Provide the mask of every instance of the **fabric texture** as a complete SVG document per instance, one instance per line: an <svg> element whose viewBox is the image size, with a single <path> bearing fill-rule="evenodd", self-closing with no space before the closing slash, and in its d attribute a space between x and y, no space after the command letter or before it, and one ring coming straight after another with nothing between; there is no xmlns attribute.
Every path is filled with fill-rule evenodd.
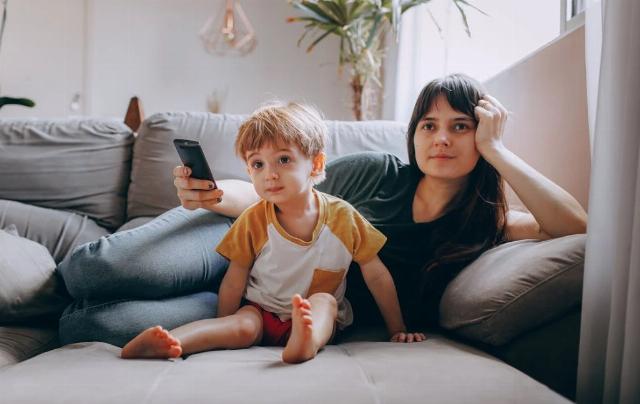
<svg viewBox="0 0 640 404"><path fill-rule="evenodd" d="M129 180L133 135L130 129L122 122L102 119L68 119L52 120L20 119L2 119L0 125L0 198L43 207L66 210L91 217L102 226L112 229L119 227L125 220L126 193Z"/></svg>
<svg viewBox="0 0 640 404"><path fill-rule="evenodd" d="M57 267L71 296L79 300L102 301L121 300L159 299L207 290L216 292L228 263L213 248L222 238L231 225L231 219L202 209L191 211L180 207L172 210L139 227L115 233L78 247Z"/></svg>
<svg viewBox="0 0 640 404"><path fill-rule="evenodd" d="M578 307L581 302L584 258L586 235L582 234L543 241L524 240L507 243L488 251L461 272L446 288L440 306L442 326L462 336L496 346L505 344L516 336L561 316Z"/></svg>
<svg viewBox="0 0 640 404"><path fill-rule="evenodd" d="M17 230L17 234L45 246L57 264L71 253L75 247L109 234L108 230L100 226L87 216L61 210L40 207L12 201L0 200L0 228L12 224Z"/></svg>
<svg viewBox="0 0 640 404"><path fill-rule="evenodd" d="M15 235L16 231L14 228L8 232L0 229L0 294L0 324L21 323L32 319L58 315L68 303L68 299L61 284L55 275L55 263L46 248L34 242Z"/></svg>
<svg viewBox="0 0 640 404"><path fill-rule="evenodd" d="M263 200L248 208L236 221L218 246L217 251L228 259L251 269L245 294L245 298L262 306L265 310L277 314L283 322L291 318L291 298L295 293L307 297L314 293L324 292L334 295L338 304L337 324L341 329L351 324L353 316L351 305L344 297L346 286L346 273L352 261L367 262L374 258L384 243L385 237L370 224L351 206L342 200L315 190L319 211L318 219L311 241L301 240L292 236L280 225L276 216L274 204Z"/></svg>
<svg viewBox="0 0 640 404"><path fill-rule="evenodd" d="M265 346L280 346L285 347L291 334L292 326L292 320L290 319L283 321L274 313L268 311L258 304L253 302L248 302L247 304L255 307L258 311L262 319L262 326L263 332L260 345Z"/></svg>
<svg viewBox="0 0 640 404"><path fill-rule="evenodd" d="M0 326L0 369L4 366L18 363L28 359L41 353L59 346L57 335L57 329L54 327L35 327L31 326L27 327L15 326Z"/></svg>
<svg viewBox="0 0 640 404"><path fill-rule="evenodd" d="M257 346L247 349L209 351L174 360L123 360L119 357L120 349L104 343L81 343L67 346L48 352L21 364L2 369L0 380L3 401L10 403L46 403L50 404L111 403L237 403L258 402L268 404L296 403L315 404L338 403L360 404L383 403L570 403L566 399L521 372L485 353L433 334L427 341L410 344L370 341L350 342L326 346L313 360L295 366L282 364L281 358L282 348Z"/></svg>
<svg viewBox="0 0 640 404"><path fill-rule="evenodd" d="M135 145L127 210L129 219L141 216L156 216L180 204L173 185L172 169L181 163L172 142L173 138L184 138L199 141L215 178L249 180L243 161L235 155L234 144L237 132L246 115L217 114L185 112L172 112L155 114L146 119L139 130ZM387 121L349 122L335 121L327 121L328 133L325 151L329 161L350 153L361 151L374 151L385 150L400 157L404 162L408 157L405 149L406 127L402 123Z"/></svg>

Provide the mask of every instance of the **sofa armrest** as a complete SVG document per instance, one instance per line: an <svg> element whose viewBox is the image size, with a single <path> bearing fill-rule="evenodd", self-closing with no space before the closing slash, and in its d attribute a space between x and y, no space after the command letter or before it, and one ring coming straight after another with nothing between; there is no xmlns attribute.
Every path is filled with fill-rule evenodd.
<svg viewBox="0 0 640 404"><path fill-rule="evenodd" d="M581 234L543 241L525 240L506 243L486 252L466 268L447 286L440 303L440 320L441 326L461 336L495 346L503 345L519 335L567 313L581 304L585 241L587 235Z"/></svg>

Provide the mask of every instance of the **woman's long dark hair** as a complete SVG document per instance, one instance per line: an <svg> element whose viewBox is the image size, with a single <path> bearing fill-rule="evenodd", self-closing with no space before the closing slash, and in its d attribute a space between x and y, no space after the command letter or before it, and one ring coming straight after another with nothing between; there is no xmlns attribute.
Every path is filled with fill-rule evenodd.
<svg viewBox="0 0 640 404"><path fill-rule="evenodd" d="M506 219L506 202L502 179L496 170L481 155L476 165L469 175L465 188L451 201L446 209L448 213L456 212L452 228L447 229L447 234L435 235L442 243L435 250L433 258L424 265L421 277L421 294L437 294L433 298L439 299L447 283L457 275L459 271L488 249L504 241L504 226ZM485 92L480 84L470 77L460 74L452 74L440 79L433 80L424 87L417 99L408 129L407 144L410 163L417 175L424 176L417 164L415 153L414 139L417 126L433 104L438 96L444 95L453 109L471 117L477 125L474 109Z"/></svg>

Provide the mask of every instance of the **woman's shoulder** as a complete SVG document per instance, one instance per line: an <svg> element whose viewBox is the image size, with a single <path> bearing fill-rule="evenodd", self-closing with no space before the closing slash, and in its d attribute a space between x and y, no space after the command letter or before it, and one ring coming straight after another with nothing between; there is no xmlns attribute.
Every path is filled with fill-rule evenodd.
<svg viewBox="0 0 640 404"><path fill-rule="evenodd" d="M362 152L351 153L340 157L333 160L327 164L327 169L339 169L346 168L350 169L357 168L365 170L368 169L381 169L389 166L398 167L407 165L396 156L392 154L383 152L366 151Z"/></svg>
<svg viewBox="0 0 640 404"><path fill-rule="evenodd" d="M371 182L368 180L392 180L404 171L408 171L409 166L393 154L381 152L359 152L342 156L332 161L327 164L327 177L328 183L345 181L359 184Z"/></svg>
<svg viewBox="0 0 640 404"><path fill-rule="evenodd" d="M376 201L404 198L404 194L416 187L411 172L410 166L403 162L396 156L388 153L374 152L361 152L346 155L335 160L328 164L326 180L317 186L317 190L336 196L347 201L362 213L363 205L369 206Z"/></svg>

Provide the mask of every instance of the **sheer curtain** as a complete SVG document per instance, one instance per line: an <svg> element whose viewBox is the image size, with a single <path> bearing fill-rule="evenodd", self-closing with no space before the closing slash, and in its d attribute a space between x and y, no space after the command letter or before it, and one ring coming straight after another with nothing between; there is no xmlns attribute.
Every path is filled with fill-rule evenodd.
<svg viewBox="0 0 640 404"><path fill-rule="evenodd" d="M640 3L636 0L604 1L589 5L588 13L602 14L601 32L598 32L598 19L587 17L587 65L592 73L599 63L597 90L593 88L589 91L591 107L590 113L595 112L593 133L594 139L589 208L588 238L586 250L577 397L578 403L640 403L640 269ZM601 56L597 56L598 44L601 39Z"/></svg>

